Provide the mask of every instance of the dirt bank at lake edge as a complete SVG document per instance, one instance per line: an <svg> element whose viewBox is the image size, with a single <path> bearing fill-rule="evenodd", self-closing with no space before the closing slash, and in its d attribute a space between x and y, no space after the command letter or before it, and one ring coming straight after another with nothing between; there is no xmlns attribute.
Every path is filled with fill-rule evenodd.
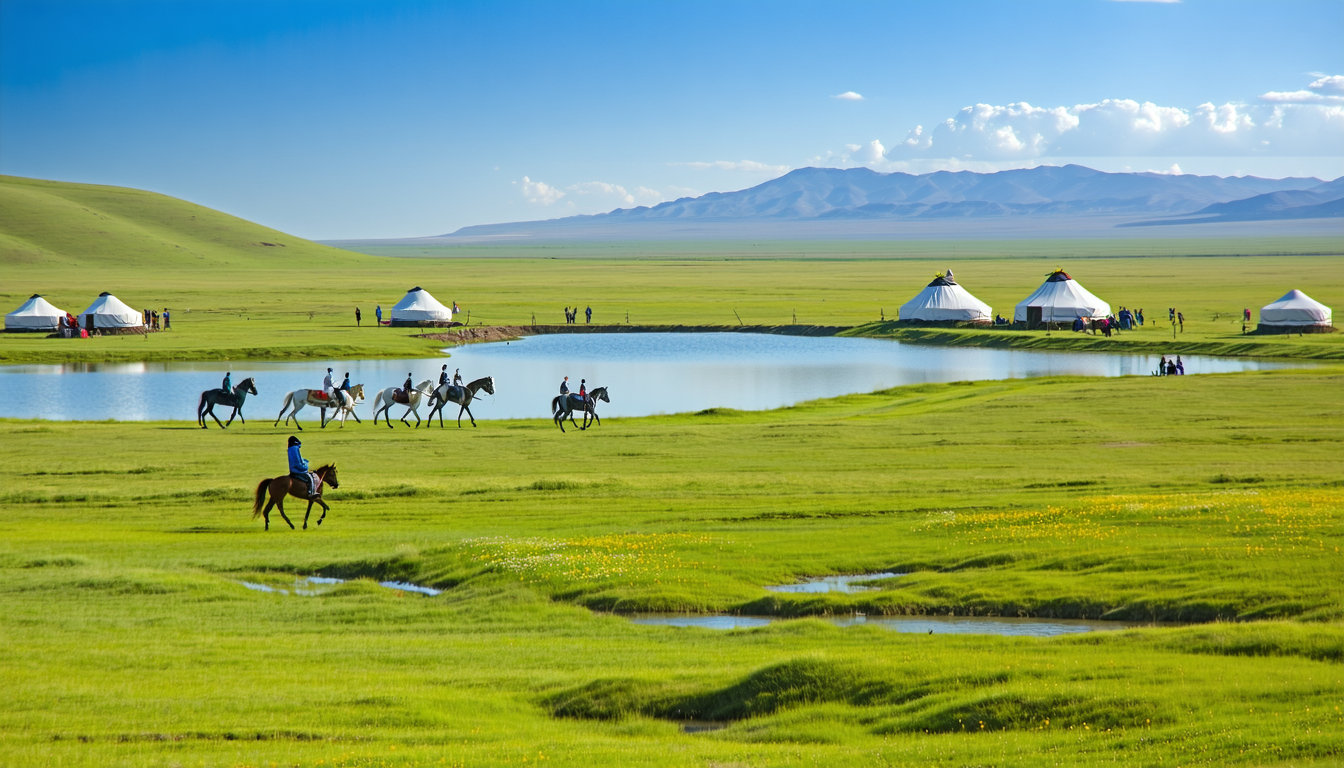
<svg viewBox="0 0 1344 768"><path fill-rule="evenodd" d="M689 325L578 325L477 326L460 328L441 333L423 334L418 337L454 344L477 343L505 341L532 335L587 333L701 333L724 332L759 333L799 336L833 336L850 328L847 326L789 325L766 326L762 325L719 326Z"/></svg>

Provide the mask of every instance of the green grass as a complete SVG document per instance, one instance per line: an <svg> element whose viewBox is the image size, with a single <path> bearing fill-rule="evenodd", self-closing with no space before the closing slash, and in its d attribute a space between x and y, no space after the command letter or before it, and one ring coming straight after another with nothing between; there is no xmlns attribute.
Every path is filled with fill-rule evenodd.
<svg viewBox="0 0 1344 768"><path fill-rule="evenodd" d="M172 308L173 332L72 341L0 333L0 363L35 363L430 356L440 344L416 338L413 330L369 327L376 304L388 311L412 285L421 285L445 302L458 301L472 324L561 323L563 306L593 306L596 323L719 325L725 324L862 326L890 317L938 271L951 267L968 289L1005 315L1059 266L1114 306L1144 307L1155 325L1103 342L1105 348L1328 359L1344 356L1344 333L1258 340L1241 336L1240 313L1245 306L1255 310L1297 286L1328 305L1344 308L1344 243L1333 238L789 243L716 242L477 246L430 250L431 259L372 256L319 245L172 198L134 190L0 177L0 262L5 269L0 305L13 308L35 292L74 313L107 289L134 307ZM900 331L896 336L931 343L1011 344L1051 349L1098 345L1071 334ZM1165 308L1180 307L1187 319L1185 333L1173 342ZM383 248L376 253L418 254L414 247ZM354 307L364 311L365 328L354 328Z"/></svg>
<svg viewBox="0 0 1344 768"><path fill-rule="evenodd" d="M255 481L281 468L285 431L262 425L208 432L180 423L0 422L0 688L0 750L11 764L114 765L737 765L1335 764L1344 757L1344 558L1342 371L1316 371L1110 380L1060 379L909 387L767 411L609 420L590 432L562 434L544 421L487 421L477 430L348 429L305 432L309 458L339 461L342 484L322 529L264 531L247 513ZM723 632L636 626L607 610L721 610L792 615L917 612L1181 619L1200 624L1052 639L908 635L801 619L751 631ZM881 570L911 573L854 596L787 595L760 588L807 575ZM239 579L282 584L314 572L353 579L321 597L279 596L245 590ZM435 599L393 592L371 582L391 577L445 588ZM679 720L721 721L719 732L682 734Z"/></svg>

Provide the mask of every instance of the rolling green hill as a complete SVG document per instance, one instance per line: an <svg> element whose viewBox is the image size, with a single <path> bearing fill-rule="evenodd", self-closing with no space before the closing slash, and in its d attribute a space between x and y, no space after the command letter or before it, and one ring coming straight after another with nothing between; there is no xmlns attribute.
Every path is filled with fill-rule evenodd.
<svg viewBox="0 0 1344 768"><path fill-rule="evenodd" d="M110 268L197 269L201 267L252 267L273 265L279 260L305 266L324 260L355 262L366 260L356 254L304 240L221 212L156 193L134 189L0 176L0 264L96 267Z"/></svg>

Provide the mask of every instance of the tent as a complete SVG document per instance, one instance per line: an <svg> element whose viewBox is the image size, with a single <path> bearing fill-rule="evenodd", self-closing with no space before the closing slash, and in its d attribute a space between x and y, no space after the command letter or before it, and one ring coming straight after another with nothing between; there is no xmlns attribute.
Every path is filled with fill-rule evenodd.
<svg viewBox="0 0 1344 768"><path fill-rule="evenodd" d="M911 320L931 322L970 322L985 323L992 322L992 308L976 298L954 280L952 271L948 270L946 275L939 275L912 299L900 307L899 318L903 321Z"/></svg>
<svg viewBox="0 0 1344 768"><path fill-rule="evenodd" d="M1329 328L1332 324L1332 309L1312 299L1300 290L1293 289L1276 301L1261 308L1260 313L1260 325L1281 328L1291 327L1295 328L1317 326Z"/></svg>
<svg viewBox="0 0 1344 768"><path fill-rule="evenodd" d="M17 309L5 315L5 331L36 331L53 332L57 330L61 320L66 315L65 311L55 307L38 294L35 294Z"/></svg>
<svg viewBox="0 0 1344 768"><path fill-rule="evenodd" d="M108 292L103 292L89 307L80 314L80 321L84 328L89 330L142 329L144 324L142 312L127 305Z"/></svg>
<svg viewBox="0 0 1344 768"><path fill-rule="evenodd" d="M390 317L393 325L404 324L416 325L423 324L446 323L452 320L452 310L441 303L421 287L415 286L391 310Z"/></svg>
<svg viewBox="0 0 1344 768"><path fill-rule="evenodd" d="M1071 323L1079 317L1086 319L1101 319L1111 314L1110 305L1090 293L1062 270L1055 270L1034 293L1015 306L1014 322L1025 322L1030 329L1045 323Z"/></svg>

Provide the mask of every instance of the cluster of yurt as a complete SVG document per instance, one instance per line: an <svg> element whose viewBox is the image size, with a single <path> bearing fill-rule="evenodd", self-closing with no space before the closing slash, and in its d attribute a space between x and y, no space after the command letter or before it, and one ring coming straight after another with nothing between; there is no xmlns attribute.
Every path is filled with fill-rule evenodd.
<svg viewBox="0 0 1344 768"><path fill-rule="evenodd" d="M105 334L144 333L144 320L142 312L127 305L108 292L104 292L87 308L76 316L72 316L64 310L54 306L39 294L34 294L20 307L5 316L5 328L6 332L37 332L54 333L68 326L67 317L74 317L80 328Z"/></svg>
<svg viewBox="0 0 1344 768"><path fill-rule="evenodd" d="M1024 324L1027 329L1047 327L1051 324L1071 324L1078 318L1089 320L1110 316L1110 306L1089 292L1062 270L1056 270L1050 274L1044 284L1016 306L1013 321ZM951 324L990 324L994 322L991 307L978 299L955 281L952 270L940 274L912 299L900 307L899 318L902 322Z"/></svg>
<svg viewBox="0 0 1344 768"><path fill-rule="evenodd" d="M408 291L406 295L392 308L390 315L390 324L395 327L443 327L451 324L453 316L452 309L444 305L419 285Z"/></svg>
<svg viewBox="0 0 1344 768"><path fill-rule="evenodd" d="M110 293L102 292L94 302L79 315L81 326L90 331L96 330L102 333L139 333L144 331L144 316L142 312L129 306Z"/></svg>
<svg viewBox="0 0 1344 768"><path fill-rule="evenodd" d="M1257 333L1283 334L1294 333L1318 333L1334 331L1331 308L1311 298L1301 291L1295 288L1276 301L1261 308Z"/></svg>

